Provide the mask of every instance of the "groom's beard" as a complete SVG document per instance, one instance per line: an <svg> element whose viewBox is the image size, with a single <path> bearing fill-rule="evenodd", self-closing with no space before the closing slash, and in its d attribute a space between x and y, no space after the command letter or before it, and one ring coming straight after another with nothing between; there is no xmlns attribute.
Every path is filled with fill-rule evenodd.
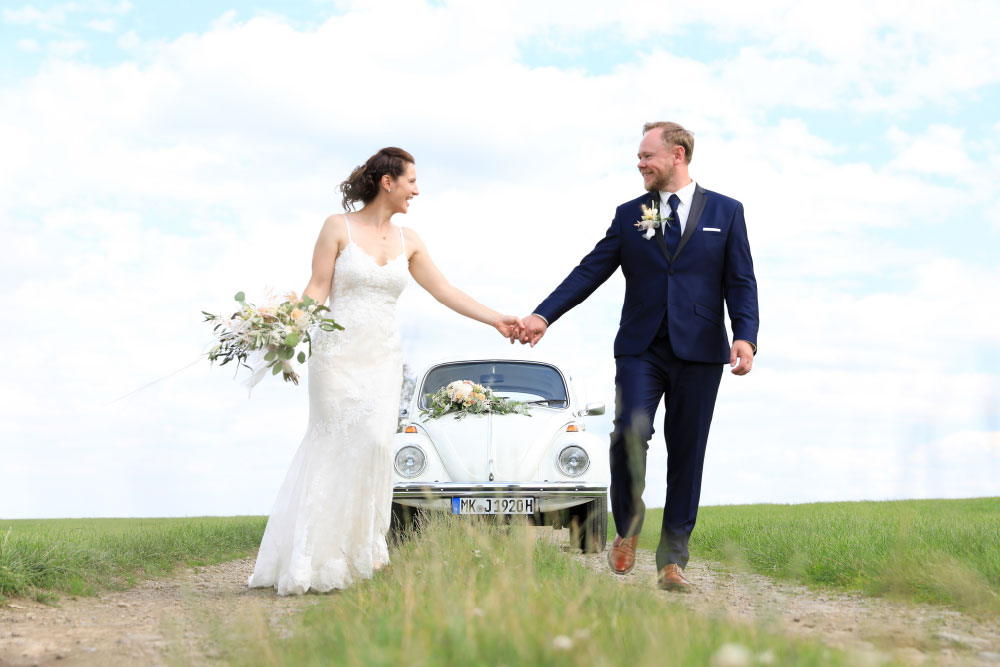
<svg viewBox="0 0 1000 667"><path fill-rule="evenodd" d="M645 189L649 192L662 191L666 191L669 183L671 180L675 170L672 166L666 173L655 179L647 185L644 180Z"/></svg>

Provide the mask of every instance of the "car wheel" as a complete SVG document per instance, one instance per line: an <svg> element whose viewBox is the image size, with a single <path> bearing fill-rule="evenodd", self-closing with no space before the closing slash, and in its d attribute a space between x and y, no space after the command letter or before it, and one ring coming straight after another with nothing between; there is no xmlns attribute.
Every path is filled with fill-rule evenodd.
<svg viewBox="0 0 1000 667"><path fill-rule="evenodd" d="M393 502L391 506L391 511L389 531L387 541L391 544L398 544L416 531L419 525L420 518L423 513L420 509Z"/></svg>
<svg viewBox="0 0 1000 667"><path fill-rule="evenodd" d="M605 550L607 539L607 498L600 498L584 504L570 508L570 520L569 525L571 543L585 553L599 553Z"/></svg>

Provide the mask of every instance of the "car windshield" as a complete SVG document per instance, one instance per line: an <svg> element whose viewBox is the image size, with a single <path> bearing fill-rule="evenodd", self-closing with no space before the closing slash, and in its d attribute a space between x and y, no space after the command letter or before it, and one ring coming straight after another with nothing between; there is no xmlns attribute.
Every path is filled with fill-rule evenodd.
<svg viewBox="0 0 1000 667"><path fill-rule="evenodd" d="M420 407L427 407L427 395L432 394L456 380L469 380L490 388L497 395L520 401L533 402L555 408L564 408L568 406L567 390L561 375L555 368L541 363L499 362L474 362L446 364L435 368L428 373L421 389Z"/></svg>

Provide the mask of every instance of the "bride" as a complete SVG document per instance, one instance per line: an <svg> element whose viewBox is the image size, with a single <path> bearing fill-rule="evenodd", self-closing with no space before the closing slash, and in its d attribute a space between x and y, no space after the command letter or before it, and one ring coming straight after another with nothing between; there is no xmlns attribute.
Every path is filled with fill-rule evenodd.
<svg viewBox="0 0 1000 667"><path fill-rule="evenodd" d="M308 376L310 407L308 429L285 478L267 524L249 587L275 587L279 596L344 588L390 563L385 537L388 530L392 492L392 440L395 433L402 379L402 354L395 314L396 301L411 276L438 301L461 314L494 327L508 339L518 331L519 320L486 307L450 284L432 261L423 242L414 231L391 224L392 215L407 212L410 200L418 194L413 156L401 149L388 147L373 155L342 184L344 211L352 211L358 201L364 206L355 213L329 216L322 227L314 250L311 278L304 293L321 303L329 298L330 316L344 327L344 331L314 333Z"/></svg>

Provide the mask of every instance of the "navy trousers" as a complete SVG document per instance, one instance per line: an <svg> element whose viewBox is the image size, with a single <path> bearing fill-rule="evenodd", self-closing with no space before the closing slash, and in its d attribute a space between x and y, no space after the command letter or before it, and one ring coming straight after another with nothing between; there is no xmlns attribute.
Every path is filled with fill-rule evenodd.
<svg viewBox="0 0 1000 667"><path fill-rule="evenodd" d="M723 369L721 364L690 362L675 357L667 335L659 335L642 354L616 357L616 413L610 448L611 484L610 492L613 516L619 535L627 537L639 534L642 529L645 507L641 498L645 485L647 443L654 433L653 420L661 398L665 400L666 413L663 428L667 451L667 491L659 544L656 553L657 570L671 563L685 567L689 559L688 542L696 522L707 441Z"/></svg>

